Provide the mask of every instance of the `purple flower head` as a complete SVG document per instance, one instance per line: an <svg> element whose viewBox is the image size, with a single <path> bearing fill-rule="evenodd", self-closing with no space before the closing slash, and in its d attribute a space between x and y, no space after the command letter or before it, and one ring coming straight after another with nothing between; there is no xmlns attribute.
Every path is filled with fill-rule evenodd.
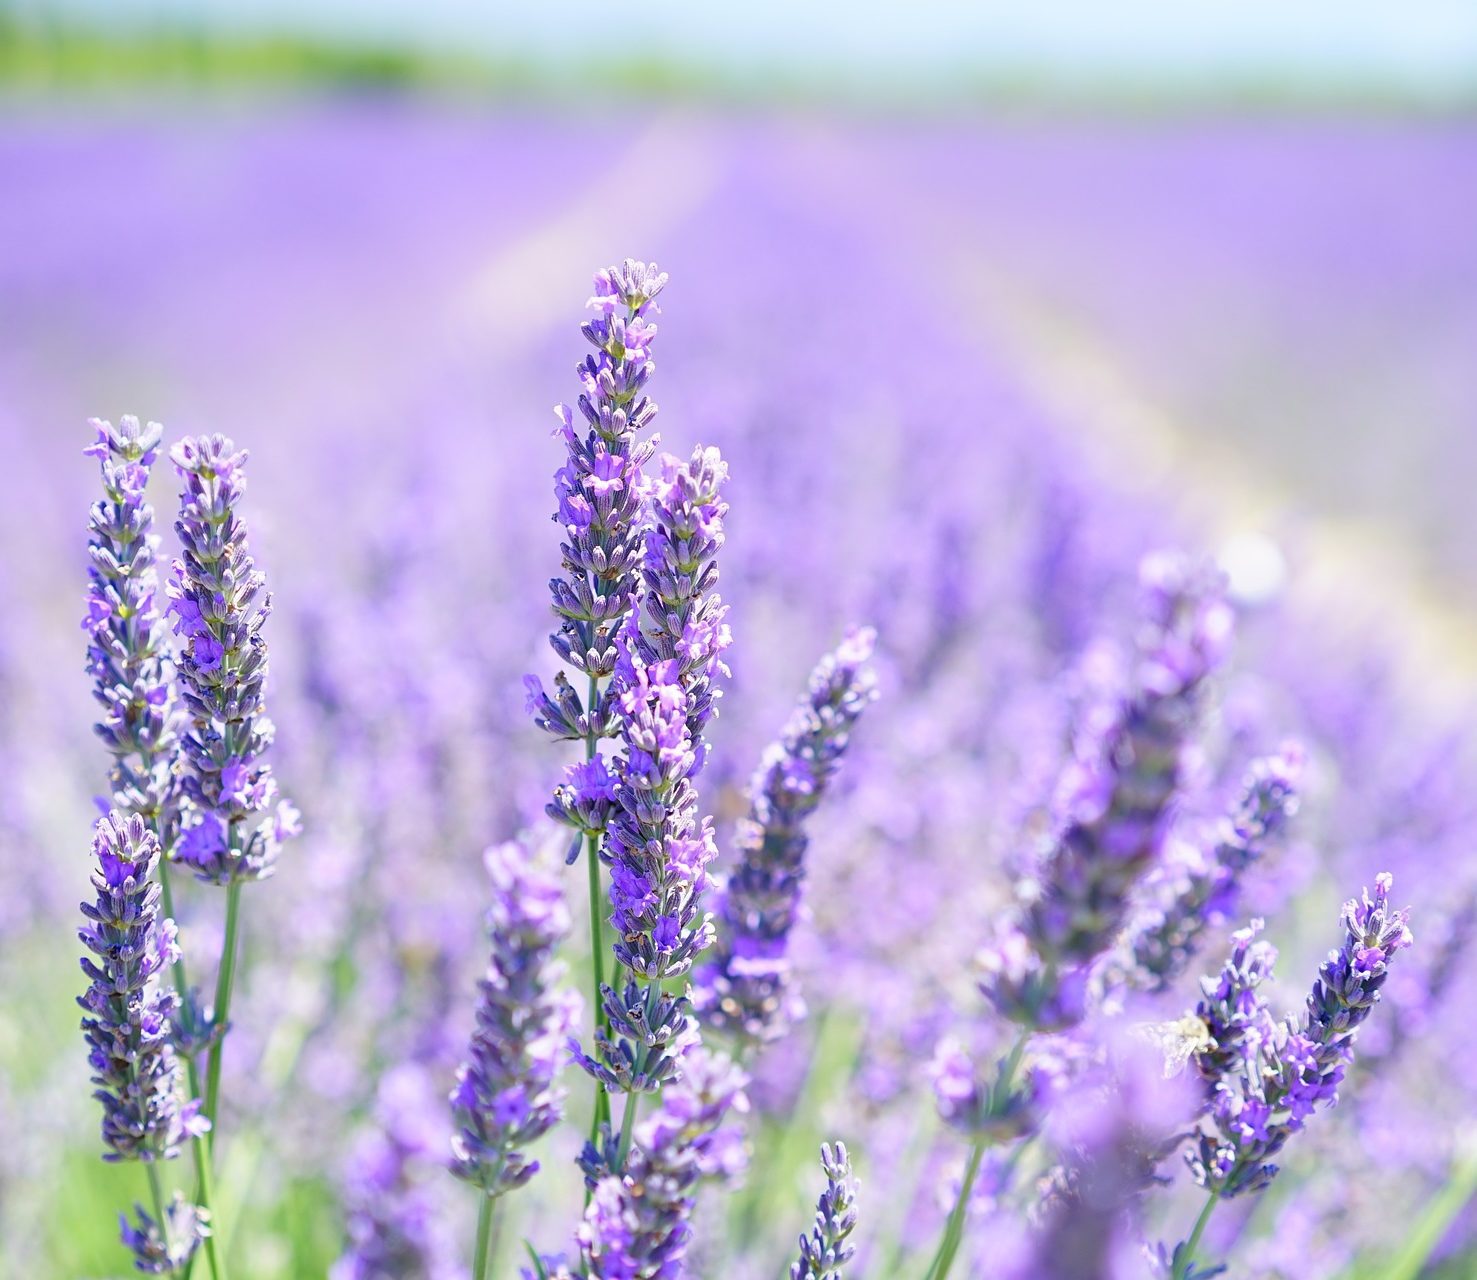
<svg viewBox="0 0 1477 1280"><path fill-rule="evenodd" d="M557 988L563 970L553 957L571 924L558 883L535 865L525 847L515 841L490 849L485 857L494 895L488 919L492 942L491 960L480 986L475 1029L451 1099L457 1130L452 1143L452 1172L495 1197L526 1182L539 1167L522 1150L549 1130L562 1114L562 1094L555 1086L567 1036L578 1015L578 998Z"/></svg>
<svg viewBox="0 0 1477 1280"><path fill-rule="evenodd" d="M1187 1158L1196 1181L1226 1198L1263 1189L1279 1171L1273 1160L1292 1135L1300 1131L1317 1110L1334 1104L1352 1053L1352 1039L1379 999L1392 957L1411 944L1406 911L1389 907L1390 875L1377 876L1374 889L1346 903L1343 913L1344 942L1322 965L1301 1019L1265 1027L1241 1040L1239 1060L1216 1079L1210 1106ZM1246 1016L1264 1020L1266 1014L1249 1004ZM1225 986L1234 998L1234 981Z"/></svg>
<svg viewBox="0 0 1477 1280"><path fill-rule="evenodd" d="M115 811L95 824L93 845L95 901L80 906L86 920L78 935L91 954L81 961L91 986L78 1000L86 1015L82 1021L96 1095L103 1105L102 1137L106 1161L172 1159L186 1138L204 1130L195 1100L182 1105L178 1063L170 1039L170 1023L178 1002L174 993L161 985L160 976L178 955L173 922L160 916L160 889L154 878L160 855L157 837L140 815Z"/></svg>
<svg viewBox="0 0 1477 1280"><path fill-rule="evenodd" d="M1201 979L1202 996L1193 1013L1205 1026L1205 1043L1194 1055L1194 1065L1211 1089L1241 1068L1245 1061L1255 1056L1276 1034L1276 1023L1259 988L1272 978L1277 955L1275 947L1259 937L1264 924L1259 918L1232 935L1232 949L1216 979Z"/></svg>
<svg viewBox="0 0 1477 1280"><path fill-rule="evenodd" d="M657 406L644 392L654 368L650 356L657 296L667 279L654 268L630 259L598 272L589 306L596 314L581 330L593 348L577 369L583 389L575 407L555 406L567 459L555 473L556 522L562 527L562 576L550 580L552 606L559 623L550 641L561 660L591 682L593 697L585 700L562 675L555 703L536 690L529 701L538 725L558 738L583 738L590 744L615 732L615 718L601 696L598 683L614 674L617 658L616 637L640 595L639 568L643 552L643 469L655 450L655 438L637 439L655 418ZM566 808L556 796L552 813L582 831L591 813Z"/></svg>
<svg viewBox="0 0 1477 1280"><path fill-rule="evenodd" d="M135 1222L131 1223L125 1215L119 1216L121 1242L133 1253L135 1270L145 1274L176 1276L188 1264L204 1239L211 1234L208 1215L198 1206L186 1200L181 1192L176 1192L171 1202L164 1207L163 1221L158 1221L140 1206L135 1206Z"/></svg>
<svg viewBox="0 0 1477 1280"><path fill-rule="evenodd" d="M87 668L103 716L94 728L114 759L110 775L111 807L143 814L167 843L170 839L176 795L171 766L181 727L165 667L168 645L158 608L157 536L153 531L154 510L143 496L162 435L162 426L126 415L117 426L99 419L91 420L98 440L84 452L98 459L104 494L90 510L88 592L82 627L88 636Z"/></svg>
<svg viewBox="0 0 1477 1280"><path fill-rule="evenodd" d="M1254 761L1235 809L1220 821L1204 849L1192 846L1177 860L1168 859L1146 886L1145 900L1134 916L1119 951L1116 979L1146 991L1163 991L1188 967L1208 927L1225 921L1236 909L1241 878L1246 869L1261 858L1296 811L1303 764L1302 749L1287 745L1279 754Z"/></svg>
<svg viewBox="0 0 1477 1280"><path fill-rule="evenodd" d="M1126 921L1135 885L1158 862L1175 814L1187 753L1197 730L1206 683L1226 654L1232 620L1219 576L1184 559L1160 555L1146 559L1142 572L1144 608L1130 690L1104 713L1097 707L1082 720L1073 765L1065 772L1058 797L1059 831L1036 874L1017 887L1019 930L1034 954L1021 983L1001 983L987 970L981 987L999 1011L1031 1028L1061 1029L1082 1017L1081 1001L1054 996L1059 978L1076 984L1115 940Z"/></svg>
<svg viewBox="0 0 1477 1280"><path fill-rule="evenodd" d="M837 1142L834 1147L825 1143L821 1149L822 1169L827 1179L827 1184L818 1201L815 1222L811 1231L799 1238L799 1258L790 1268L790 1280L838 1280L844 1266L855 1254L855 1248L848 1242L857 1224L857 1181L852 1173L849 1155L844 1144Z"/></svg>
<svg viewBox="0 0 1477 1280"><path fill-rule="evenodd" d="M857 720L877 695L875 677L869 666L876 635L870 628L855 628L835 651L823 657L810 677L809 690L789 718L779 740L767 750L750 785L748 813L736 835L737 864L719 892L717 944L712 958L698 970L696 1004L703 1021L753 1043L779 1038L805 1011L788 961L788 940L801 912L809 838L805 827L838 772Z"/></svg>
<svg viewBox="0 0 1477 1280"><path fill-rule="evenodd" d="M185 762L182 786L189 808L180 854L202 880L218 884L269 876L284 838L296 824L266 815L277 801L276 785L264 756L275 734L264 708L268 650L261 630L271 608L263 577L254 567L239 506L245 487L245 451L237 451L230 440L219 435L184 439L169 454L184 482L177 529L184 555L175 565L169 593L177 631L188 639L179 659L181 688L191 725L182 740Z"/></svg>
<svg viewBox="0 0 1477 1280"><path fill-rule="evenodd" d="M745 1075L730 1061L694 1046L681 1059L681 1077L661 1091L659 1108L635 1128L635 1144L622 1174L609 1173L598 1180L576 1239L586 1277L656 1280L680 1275L691 1236L690 1219L698 1187L706 1180L735 1178L746 1162L742 1129L726 1122L730 1112L746 1112Z"/></svg>

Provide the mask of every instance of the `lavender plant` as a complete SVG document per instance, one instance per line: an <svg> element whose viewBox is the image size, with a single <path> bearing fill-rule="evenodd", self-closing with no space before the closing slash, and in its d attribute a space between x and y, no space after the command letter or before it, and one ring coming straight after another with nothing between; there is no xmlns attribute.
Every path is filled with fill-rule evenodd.
<svg viewBox="0 0 1477 1280"><path fill-rule="evenodd" d="M776 1040L804 1015L804 1003L796 988L788 952L790 935L801 915L807 845L806 822L819 805L839 768L856 721L877 695L875 677L868 666L876 634L864 627L852 632L837 649L823 657L810 677L808 694L794 710L778 741L767 749L749 787L749 809L735 836L737 865L723 880L717 895L717 943L712 956L697 972L696 1008L709 1027L731 1033L742 1048Z"/></svg>
<svg viewBox="0 0 1477 1280"><path fill-rule="evenodd" d="M139 1207L136 1227L123 1220L123 1240L134 1252L137 1269L152 1274L173 1274L186 1264L209 1231L208 1215L182 1198L166 1206L158 1164L177 1156L184 1141L209 1127L196 1099L182 1102L179 1064L169 1037L177 997L162 986L161 976L178 955L174 923L162 915L156 872L161 853L157 837L141 817L114 811L97 823L93 844L95 901L81 905L86 922L78 935L91 953L81 964L91 986L79 999L96 1096L103 1105L102 1138L109 1161L136 1160L146 1165L154 1211L152 1219Z"/></svg>
<svg viewBox="0 0 1477 1280"><path fill-rule="evenodd" d="M1321 967L1302 1018L1274 1024L1255 989L1271 958L1265 952L1253 958L1254 943L1242 934L1220 984L1206 994L1214 1003L1203 1005L1214 1045L1205 1052L1203 1069L1214 1081L1213 1092L1193 1150L1187 1156L1195 1181L1209 1192L1205 1205L1188 1239L1173 1251L1174 1280L1191 1275L1201 1237L1219 1201L1263 1190L1279 1172L1274 1158L1317 1110L1334 1105L1353 1052L1355 1034L1378 1002L1394 955L1411 945L1407 910L1393 910L1388 902L1393 878L1383 872L1370 890L1344 904L1344 940Z"/></svg>
<svg viewBox="0 0 1477 1280"><path fill-rule="evenodd" d="M567 462L555 473L556 519L566 538L561 544L563 576L550 580L553 609L560 625L549 639L558 657L587 681L583 697L562 671L555 678L552 698L535 676L526 677L529 710L538 726L557 739L583 741L584 760L569 767L548 808L551 816L576 830L568 861L576 861L581 843L586 846L593 1004L597 1033L605 1027L603 902L599 849L615 802L614 783L599 749L600 740L615 735L617 719L610 686L618 661L617 636L637 602L639 565L644 550L641 529L643 469L654 453L656 438L637 439L658 413L645 388L656 367L649 353L656 334L657 299L668 280L655 266L630 259L596 273L590 307L596 314L581 329L593 349L577 368L583 389L574 406L556 405ZM595 1123L608 1120L608 1098L597 1088Z"/></svg>
<svg viewBox="0 0 1477 1280"><path fill-rule="evenodd" d="M181 790L187 806L175 858L192 869L198 880L226 888L224 936L208 1030L209 1059L203 1102L204 1115L213 1127L218 1120L224 1047L238 962L241 886L271 874L281 845L301 828L295 806L279 798L271 767L263 758L276 733L263 704L269 662L262 628L271 610L264 577L255 567L239 507L245 488L246 452L222 435L182 439L169 454L184 485L176 528L184 554L175 562L168 595L177 633L185 639L178 660L181 696L191 722L182 737Z"/></svg>
<svg viewBox="0 0 1477 1280"><path fill-rule="evenodd" d="M452 1173L480 1189L478 1237L473 1274L481 1280L494 1253L495 1203L507 1192L526 1183L540 1167L522 1149L548 1131L562 1115L562 1096L554 1082L568 1033L578 1015L578 998L557 988L563 969L552 958L570 926L560 887L534 864L528 849L515 842L491 848L485 857L494 893L487 924L492 938L492 956L480 986L474 1033L451 1098L457 1129L452 1142Z"/></svg>

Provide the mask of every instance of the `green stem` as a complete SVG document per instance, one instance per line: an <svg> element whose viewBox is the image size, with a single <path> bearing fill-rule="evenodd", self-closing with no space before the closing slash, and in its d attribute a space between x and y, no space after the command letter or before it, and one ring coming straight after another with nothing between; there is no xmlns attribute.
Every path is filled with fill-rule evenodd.
<svg viewBox="0 0 1477 1280"><path fill-rule="evenodd" d="M1195 1259L1195 1255L1204 1232L1220 1197L1220 1192L1212 1190L1209 1194L1187 1242L1176 1254L1172 1280L1183 1280L1189 1273Z"/></svg>
<svg viewBox="0 0 1477 1280"><path fill-rule="evenodd" d="M210 1149L213 1154L219 1104L220 1086L224 1044L237 960L241 882L233 879L227 890L225 933L212 1013L216 1038L212 1047L207 1074L203 1113L211 1126L209 1133Z"/></svg>
<svg viewBox="0 0 1477 1280"><path fill-rule="evenodd" d="M191 1139L197 1177L197 1204L208 1214L212 1213L213 1192L211 1162L204 1138L198 1135ZM219 1252L213 1215L208 1223L209 1231L204 1237L203 1247L213 1280L227 1280L227 1271L223 1258Z"/></svg>
<svg viewBox="0 0 1477 1280"><path fill-rule="evenodd" d="M958 1196L947 1220L943 1235L924 1280L946 1280L962 1241L969 1200L987 1143L983 1138L976 1141L971 1151ZM992 1106L1004 1099L1010 1089L1031 1033L1029 1029L1023 1029L1003 1063L1001 1073L992 1090Z"/></svg>
<svg viewBox="0 0 1477 1280"><path fill-rule="evenodd" d="M630 1151L639 1095L638 1091L632 1090L626 1094L625 1104L618 1150L617 1168L623 1172Z"/></svg>
<svg viewBox="0 0 1477 1280"><path fill-rule="evenodd" d="M494 1221L500 1201L483 1193L479 1206L476 1241L473 1262L473 1280L486 1280L489 1275L495 1240Z"/></svg>
<svg viewBox="0 0 1477 1280"><path fill-rule="evenodd" d="M603 1006L604 964L605 951L602 906L605 901L599 859L599 837L592 834L587 837L587 871L588 879L593 1003L592 1014L597 1035L610 1030ZM596 1080L591 1141L597 1144L600 1126L610 1122L610 1106L606 1089ZM586 715L593 715L599 696L599 679L591 675L588 684ZM587 763L598 754L598 734L592 731L585 739Z"/></svg>

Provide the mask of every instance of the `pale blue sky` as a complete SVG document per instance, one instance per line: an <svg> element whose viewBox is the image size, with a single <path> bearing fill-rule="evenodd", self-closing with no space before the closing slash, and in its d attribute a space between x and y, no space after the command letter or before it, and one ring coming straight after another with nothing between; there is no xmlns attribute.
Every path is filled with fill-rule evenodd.
<svg viewBox="0 0 1477 1280"><path fill-rule="evenodd" d="M1044 68L1067 78L1140 73L1197 79L1224 71L1253 71L1316 82L1382 82L1440 91L1477 84L1477 0L898 0L894 3L817 3L812 0L749 0L725 5L693 0L521 0L60 0L20 0L21 7L63 8L121 20L144 15L203 16L223 27L279 28L320 33L347 32L419 43L473 45L506 55L528 53L553 61L587 58L601 51L720 61L738 70L819 66L847 74L907 78L963 68Z"/></svg>

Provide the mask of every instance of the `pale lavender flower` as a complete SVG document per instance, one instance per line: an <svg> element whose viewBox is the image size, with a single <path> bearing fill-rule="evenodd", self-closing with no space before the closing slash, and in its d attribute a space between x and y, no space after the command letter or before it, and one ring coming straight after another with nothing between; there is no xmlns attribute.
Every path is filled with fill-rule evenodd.
<svg viewBox="0 0 1477 1280"><path fill-rule="evenodd" d="M790 717L779 740L767 749L749 789L749 812L736 833L737 864L720 887L717 902L717 942L712 956L697 972L696 1008L707 1025L731 1032L745 1042L766 1042L782 1036L804 1013L804 1002L795 987L789 951L789 937L802 912L808 838L804 825L820 803L838 771L857 719L877 695L875 677L868 665L875 643L875 632L860 627L821 660L810 677L809 690Z"/></svg>
<svg viewBox="0 0 1477 1280"><path fill-rule="evenodd" d="M562 1094L555 1084L567 1036L578 1015L578 997L557 987L564 968L553 959L571 924L559 884L534 864L530 851L520 843L512 842L489 849L485 858L494 891L488 920L493 952L480 987L475 1029L451 1099L457 1130L452 1142L452 1171L493 1198L525 1183L540 1167L523 1149L548 1131L562 1114Z"/></svg>
<svg viewBox="0 0 1477 1280"><path fill-rule="evenodd" d="M853 1175L849 1155L844 1144L837 1142L834 1147L825 1143L821 1149L822 1168L828 1183L818 1200L815 1223L811 1231L799 1238L799 1259L790 1267L790 1280L838 1280L846 1263L855 1255L855 1247L848 1242L857 1225L857 1181Z"/></svg>
<svg viewBox="0 0 1477 1280"><path fill-rule="evenodd" d="M1220 1078L1208 1114L1188 1159L1196 1181L1224 1198L1257 1191L1269 1184L1279 1170L1271 1160L1319 1108L1333 1105L1352 1053L1353 1037L1379 1000L1393 955L1412 944L1405 911L1394 911L1388 903L1392 877L1381 873L1370 891L1344 905L1345 940L1321 967L1302 1018L1279 1025L1270 1039L1247 1039L1238 1074Z"/></svg>
<svg viewBox="0 0 1477 1280"><path fill-rule="evenodd" d="M90 420L98 439L83 452L98 459L104 494L90 509L87 611L81 625L88 635L87 666L103 716L95 728L115 761L110 775L111 807L144 815L167 844L174 787L172 769L179 728L174 699L165 666L168 644L162 625L157 560L159 539L153 531L154 509L143 497L162 436L162 426L128 415L115 426L101 419Z"/></svg>
<svg viewBox="0 0 1477 1280"><path fill-rule="evenodd" d="M1264 921L1257 919L1232 935L1232 948L1217 978L1200 980L1203 994L1193 1013L1204 1025L1205 1040L1193 1055L1194 1066L1212 1090L1276 1034L1276 1022L1259 988L1272 978L1277 955L1275 947L1260 937Z"/></svg>
<svg viewBox="0 0 1477 1280"><path fill-rule="evenodd" d="M184 549L169 587L170 611L185 642L178 660L182 693L192 724L182 739L186 766L182 786L193 817L182 833L176 857L193 868L200 879L220 884L269 876L283 842L299 832L296 808L279 799L270 766L262 759L275 733L264 706L268 651L261 629L271 609L263 575L255 569L238 507L245 488L246 451L237 451L230 439L217 435L183 440L171 450L171 458L185 483L176 529Z"/></svg>

